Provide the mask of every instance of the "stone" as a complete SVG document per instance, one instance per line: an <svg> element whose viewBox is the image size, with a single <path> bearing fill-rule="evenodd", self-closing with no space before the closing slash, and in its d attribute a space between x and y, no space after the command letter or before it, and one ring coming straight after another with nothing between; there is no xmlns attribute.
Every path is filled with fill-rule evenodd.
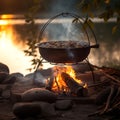
<svg viewBox="0 0 120 120"><path fill-rule="evenodd" d="M0 72L0 83L2 83L9 75L9 74L4 72Z"/></svg>
<svg viewBox="0 0 120 120"><path fill-rule="evenodd" d="M11 96L11 87L13 86L11 84L4 84L4 85L2 84L2 86L0 86L0 88L2 88L3 91L2 91L2 94L1 95L3 98L5 98L5 99L10 99ZM3 86L3 87L2 87Z"/></svg>
<svg viewBox="0 0 120 120"><path fill-rule="evenodd" d="M0 88L0 97L2 94L3 90L4 89Z"/></svg>
<svg viewBox="0 0 120 120"><path fill-rule="evenodd" d="M17 78L15 76L9 75L8 75L6 79L1 83L6 84L11 84L15 83L15 82Z"/></svg>
<svg viewBox="0 0 120 120"><path fill-rule="evenodd" d="M13 112L16 117L21 118L34 117L38 115L40 115L41 111L41 107L37 104L39 103L35 103L29 102L23 103L19 102L21 103L17 103L13 105Z"/></svg>
<svg viewBox="0 0 120 120"><path fill-rule="evenodd" d="M31 101L43 101L51 103L56 101L57 96L55 96L57 95L52 92L43 88L33 88L31 89L30 89L26 91L22 94L22 101L30 102Z"/></svg>
<svg viewBox="0 0 120 120"><path fill-rule="evenodd" d="M55 108L59 110L66 110L71 109L73 104L72 100L57 100L55 104Z"/></svg>
<svg viewBox="0 0 120 120"><path fill-rule="evenodd" d="M11 76L14 76L18 78L24 77L25 76L21 73L17 72L15 73L11 73Z"/></svg>
<svg viewBox="0 0 120 120"><path fill-rule="evenodd" d="M10 90L8 89L4 90L3 89L2 96L2 97L6 99L10 99L11 95Z"/></svg>
<svg viewBox="0 0 120 120"><path fill-rule="evenodd" d="M7 65L0 62L0 72L10 73L9 72L9 67Z"/></svg>
<svg viewBox="0 0 120 120"><path fill-rule="evenodd" d="M13 105L13 111L14 115L18 117L19 118L27 118L34 117L34 118L38 116L45 117L51 117L56 115L56 112L54 106L52 104L45 102L20 102Z"/></svg>
<svg viewBox="0 0 120 120"><path fill-rule="evenodd" d="M46 83L46 79L47 80L40 72L34 72L36 73L32 73L25 75L25 77L24 78L32 80L34 84L36 84L40 86L41 87L44 87ZM41 85L42 85L43 86L41 86Z"/></svg>
<svg viewBox="0 0 120 120"><path fill-rule="evenodd" d="M11 94L10 99L11 103L16 104L14 103L21 102L22 101L21 97L21 93L15 93L11 92Z"/></svg>
<svg viewBox="0 0 120 120"><path fill-rule="evenodd" d="M39 104L41 108L41 113L42 117L52 117L57 115L56 111L55 110L54 105L46 102L39 102Z"/></svg>
<svg viewBox="0 0 120 120"><path fill-rule="evenodd" d="M53 73L52 68L47 68L49 69L41 69L36 71L41 74L45 77L51 76Z"/></svg>

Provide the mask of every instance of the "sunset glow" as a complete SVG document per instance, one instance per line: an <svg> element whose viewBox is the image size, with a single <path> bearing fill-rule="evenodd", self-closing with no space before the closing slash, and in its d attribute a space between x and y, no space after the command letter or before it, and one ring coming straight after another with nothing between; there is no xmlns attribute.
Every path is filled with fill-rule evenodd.
<svg viewBox="0 0 120 120"><path fill-rule="evenodd" d="M0 20L0 25L7 25L8 23L8 21Z"/></svg>
<svg viewBox="0 0 120 120"><path fill-rule="evenodd" d="M23 50L22 51L19 47L21 46L15 46L15 44L13 42L15 38L13 37L17 37L14 34L12 27L8 26L5 26L0 29L2 29L0 33L0 56L1 54L0 58L0 62L2 62L7 65L8 65L9 69L10 67L10 72L20 72L24 74L29 73L29 71L27 71L27 67L28 68L31 66L29 60L30 62L30 58L25 56Z"/></svg>
<svg viewBox="0 0 120 120"><path fill-rule="evenodd" d="M16 41L16 38L18 34L16 32L13 28L12 26L4 25L2 25L0 29L1 29L0 34L0 62L2 62L7 65L10 69L10 71L11 73L16 72L21 72L23 74L27 74L31 72L26 69L32 68L31 63L32 62L30 62L32 58L28 56L25 56L25 52L24 54L23 50L26 50L24 49L28 47L24 45L19 43L18 45L17 43L17 45L13 42ZM43 68L46 69L53 66L54 65L48 64L50 63L45 63L44 65L43 63Z"/></svg>

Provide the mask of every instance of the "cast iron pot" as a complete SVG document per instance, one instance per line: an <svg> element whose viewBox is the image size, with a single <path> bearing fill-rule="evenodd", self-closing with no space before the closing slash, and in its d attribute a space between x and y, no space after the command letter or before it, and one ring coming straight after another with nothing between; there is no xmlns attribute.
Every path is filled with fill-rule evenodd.
<svg viewBox="0 0 120 120"><path fill-rule="evenodd" d="M89 46L87 46L80 48L53 48L41 47L43 46L41 45L46 43L46 44L49 42L43 42L45 43L39 43L38 46L40 54L46 61L53 63L77 63L82 61L87 58L88 54L89 55L91 47L92 48L97 48L100 46L97 44Z"/></svg>

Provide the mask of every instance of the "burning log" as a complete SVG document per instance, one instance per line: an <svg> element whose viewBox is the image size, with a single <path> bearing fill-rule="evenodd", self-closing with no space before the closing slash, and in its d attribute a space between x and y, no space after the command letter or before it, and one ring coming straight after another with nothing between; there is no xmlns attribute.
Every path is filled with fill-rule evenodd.
<svg viewBox="0 0 120 120"><path fill-rule="evenodd" d="M46 89L51 91L53 84L54 80L54 76L53 75L49 78L51 79L49 80L46 86Z"/></svg>
<svg viewBox="0 0 120 120"><path fill-rule="evenodd" d="M71 76L70 78L70 74L69 76L68 74L63 72L61 75L63 80L69 88L71 92L72 93L78 96L87 96L88 91L87 90L86 88L85 88L74 80Z"/></svg>

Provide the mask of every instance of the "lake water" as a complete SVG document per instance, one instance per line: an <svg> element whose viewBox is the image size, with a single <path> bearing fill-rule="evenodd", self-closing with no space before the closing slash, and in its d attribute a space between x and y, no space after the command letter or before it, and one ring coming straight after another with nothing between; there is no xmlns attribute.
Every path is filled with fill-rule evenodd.
<svg viewBox="0 0 120 120"><path fill-rule="evenodd" d="M26 74L30 72L30 71L26 70L31 67L31 63L30 60L33 59L29 57L24 54L23 50L27 49L25 42L28 37L27 31L29 28L25 21L23 16L19 15L17 16L13 15L9 16L2 15L4 16L0 16L0 62L2 62L8 65L11 73L16 72L20 72L24 74ZM120 37L119 33L112 35L111 30L111 28L115 25L114 22L115 21L112 21L108 23L104 23L101 21L97 20L95 20L95 27L94 31L98 42L100 44L100 48L98 49L92 49L89 56L89 59L92 64L103 66L104 65L120 65ZM74 33L69 30L71 29L67 29L68 26L64 24L62 24L70 21L69 19L63 20L59 20L55 21L55 24L52 24L52 28L54 29L48 29L50 32L48 36L52 39L59 39L58 38L64 39L66 36L70 38L66 38L68 39L76 39L63 33L67 31L72 34ZM37 23L36 27L38 31L41 27L49 18L47 19L37 19ZM52 65L48 64L44 64L44 68L48 68Z"/></svg>

